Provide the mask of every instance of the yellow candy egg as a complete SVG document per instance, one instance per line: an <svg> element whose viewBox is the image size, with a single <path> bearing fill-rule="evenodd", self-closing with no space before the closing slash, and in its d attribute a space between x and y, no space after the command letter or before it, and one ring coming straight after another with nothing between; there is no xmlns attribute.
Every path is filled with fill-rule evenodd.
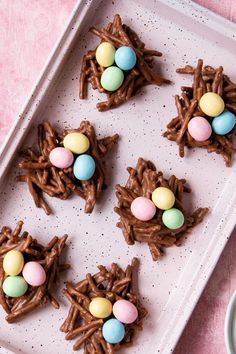
<svg viewBox="0 0 236 354"><path fill-rule="evenodd" d="M114 46L108 42L103 42L97 47L96 54L96 59L99 64L104 67L108 67L112 65L114 62L115 58L115 54L116 50Z"/></svg>
<svg viewBox="0 0 236 354"><path fill-rule="evenodd" d="M8 252L7 252L4 258L3 263L3 268L6 274L11 276L15 276L19 274L22 270L24 265L24 259L23 255L20 251L16 250L12 250Z"/></svg>
<svg viewBox="0 0 236 354"><path fill-rule="evenodd" d="M175 202L175 197L173 193L169 188L163 187L159 187L155 189L152 194L152 200L156 207L162 210L166 210L172 208Z"/></svg>
<svg viewBox="0 0 236 354"><path fill-rule="evenodd" d="M100 319L106 318L110 316L112 312L112 304L108 299L100 297L95 297L97 298L93 298L89 306L89 310L92 315L97 318L102 318Z"/></svg>
<svg viewBox="0 0 236 354"><path fill-rule="evenodd" d="M76 154L81 154L85 153L89 148L89 144L90 146L89 140L86 135L83 134L79 132L73 132L66 135L63 141L64 148L65 148Z"/></svg>
<svg viewBox="0 0 236 354"><path fill-rule="evenodd" d="M218 94L211 92L206 92L201 98L199 102L199 105L202 111L202 112L211 117L214 117L220 115L224 110L225 104L223 99Z"/></svg>

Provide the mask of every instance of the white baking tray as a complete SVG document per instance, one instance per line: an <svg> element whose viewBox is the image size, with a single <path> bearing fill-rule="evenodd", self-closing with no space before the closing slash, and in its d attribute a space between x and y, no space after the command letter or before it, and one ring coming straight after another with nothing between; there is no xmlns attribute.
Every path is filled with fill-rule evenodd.
<svg viewBox="0 0 236 354"><path fill-rule="evenodd" d="M231 23L188 1L140 1L79 1L62 37L58 43L22 113L10 133L1 153L0 176L1 182L0 224L13 226L18 219L24 219L26 229L44 242L55 234L61 235L67 232L70 236L70 249L66 252L73 269L68 272L67 278L75 281L83 278L88 271L95 272L97 263L108 265L115 260L124 266L136 255L141 259L140 278L140 295L150 314L144 324L144 330L137 337L134 347L127 349L126 353L171 353L230 235L235 223L236 197L235 181L236 175L236 161L232 168L226 168L221 157L201 150L187 152L185 159L179 159L176 145L161 137L167 123L176 114L173 96L178 92L181 85L190 83L191 78L175 74L175 68L187 64L194 64L199 57L203 58L206 64L223 65L227 73L236 81L235 40L236 26ZM42 119L47 119L57 126L77 127L85 116L93 123L101 136L118 132L121 136L120 144L110 155L108 162L112 174L109 179L109 186L91 216L83 213L83 201L75 197L66 201L49 198L48 201L55 211L54 215L47 217L41 209L36 209L24 184L14 182L17 166L17 155L22 145L36 142L36 126ZM168 176L174 173L179 177L187 178L194 191L189 208L210 206L210 213L203 223L197 227L181 248L173 247L168 250L162 260L156 263L152 261L148 248L144 245L127 246L120 231L116 228L117 216L112 210L116 202L114 187L116 183L124 184L127 178L126 166L134 166L139 156L150 159ZM146 87L144 93L119 108L103 113L98 112L95 107L97 101L101 98L99 93L90 90L89 100L79 100L79 74L82 55L87 49L93 48L99 40L87 32L91 24L100 27L112 19L115 13L120 13L125 23L130 24L140 35L148 47L163 51L162 71L165 76L174 81L174 85L162 87ZM0 311L0 346L16 353L58 354L71 353L73 343L65 340L59 328L67 314L69 305L60 295L61 307L58 311L46 306L14 325L9 325L3 321L4 313Z"/></svg>

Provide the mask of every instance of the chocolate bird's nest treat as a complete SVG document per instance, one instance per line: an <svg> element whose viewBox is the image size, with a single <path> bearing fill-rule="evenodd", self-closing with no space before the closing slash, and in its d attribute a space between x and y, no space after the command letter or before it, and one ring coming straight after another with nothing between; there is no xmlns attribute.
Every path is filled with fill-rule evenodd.
<svg viewBox="0 0 236 354"><path fill-rule="evenodd" d="M232 158L236 151L236 149L233 144L233 137L236 131L235 119L236 109L236 85L223 71L223 67L213 68L211 65L203 66L203 60L199 59L196 69L188 64L183 68L176 69L177 73L193 75L193 82L192 86L181 86L181 95L175 95L175 102L178 115L169 122L167 126L167 130L163 135L168 139L176 142L179 146L179 156L184 157L185 151L185 147L192 148L204 148L210 153L214 152L221 155L224 159L226 166L232 166ZM197 117L201 125L202 117L206 119L204 126L208 124L209 134L199 136L199 132L196 132L199 128L204 130L199 124L193 131L192 119ZM219 105L219 101L223 105L221 110L214 113L215 105ZM206 101L207 94L214 93L212 101ZM205 107L208 103L211 107ZM225 113L223 111L225 106Z"/></svg>
<svg viewBox="0 0 236 354"><path fill-rule="evenodd" d="M13 231L7 226L2 227L0 234L0 303L7 314L6 318L7 322L12 323L16 321L37 308L50 302L53 307L57 309L59 308L59 304L52 294L52 290L59 277L61 272L66 270L70 267L69 264L60 264L59 259L66 242L68 236L66 235L60 238L54 236L47 246L43 246L26 231L22 231L23 222L19 221ZM4 269L12 269L14 266L14 256L8 264L5 258L7 254L12 253L13 250L17 251L18 255L23 255L25 265L38 265L45 273L45 278L42 285L36 286L27 285L22 276L8 276ZM24 295L20 296L16 294L19 290L13 286L22 286L23 283L26 287L24 291ZM6 280L10 280L15 281L9 285L12 285L11 289L4 284ZM9 292L10 290L15 297L8 296L5 292ZM21 272L20 267L17 273ZM15 283L16 279L20 281ZM24 274L24 267L23 269L23 276ZM5 261L5 268L4 265L4 259Z"/></svg>
<svg viewBox="0 0 236 354"><path fill-rule="evenodd" d="M69 198L73 193L85 200L85 213L92 213L96 202L105 186L106 173L104 157L112 148L119 138L118 134L100 139L97 139L94 128L89 121L82 121L78 129L65 129L60 132L56 131L49 122L44 122L38 126L38 152L33 148L28 148L23 151L24 159L19 163L19 167L24 173L16 177L16 181L26 182L29 190L34 200L36 206L43 209L47 215L51 214L51 209L43 198L43 193L63 200ZM74 137L74 132L78 141L76 141L77 147L74 151L75 140ZM77 153L80 154L87 150L87 154L83 154L77 157ZM54 161L59 159L59 164L52 164ZM57 153L51 156L52 151ZM65 145L65 137L71 139L67 139ZM75 159L74 166L71 165ZM72 152L67 150L71 148ZM65 158L63 154L67 154ZM59 148L59 153L56 152ZM63 147L63 143L66 148ZM62 166L61 168L56 166Z"/></svg>
<svg viewBox="0 0 236 354"><path fill-rule="evenodd" d="M115 52L117 48L126 47L126 52L128 46L128 55L131 51L136 58L130 70L125 70L121 67L124 71L123 75L119 68L113 66L111 67L115 75L118 71L120 81L117 90L115 87L109 88L114 77L111 74L111 79L108 80L108 88L106 85L102 86L101 81L102 74L108 69L98 63L96 55L97 48L89 51L83 58L80 77L80 98L83 99L87 97L87 87L88 83L91 83L93 89L97 89L101 93L105 93L107 96L107 101L97 103L97 109L100 111L104 111L122 104L138 93L146 85L152 84L160 86L165 83L168 84L170 81L161 77L161 76L154 71L154 56L158 57L163 56L161 52L154 50L145 48L145 44L141 41L138 35L130 27L123 23L119 15L115 15L113 22L110 22L105 28L99 29L92 27L90 31L101 39L101 43L105 42L111 44ZM111 66L115 59L113 58L106 66ZM126 66L130 57L124 59ZM115 61L118 67L118 60Z"/></svg>
<svg viewBox="0 0 236 354"><path fill-rule="evenodd" d="M139 158L136 168L128 168L129 177L126 186L116 185L116 195L118 199L118 206L114 208L115 212L120 215L120 221L116 224L122 231L127 244L132 245L136 242L147 243L149 247L153 260L156 261L163 253L163 248L175 245L180 246L184 237L190 232L192 228L201 222L208 211L208 208L199 208L191 215L188 210L184 208L183 201L183 194L192 192L188 186L186 186L186 179L179 179L173 175L167 179L164 177L162 172L157 172L156 168L152 162ZM174 197L170 205L162 208L167 210L162 210L157 207L155 215L151 214L150 220L143 221L134 216L131 210L133 201L139 197L143 197L151 203L151 198L158 206L154 193L155 190L169 193ZM164 214L169 215L169 220L163 217ZM164 189L159 187L165 187Z"/></svg>
<svg viewBox="0 0 236 354"><path fill-rule="evenodd" d="M87 274L85 279L74 285L71 283L67 283L64 293L71 305L67 318L61 327L61 331L66 333L66 339L70 340L78 337L73 347L74 351L84 347L84 353L103 353L112 354L118 349L132 344L135 335L137 331L142 329L142 319L146 316L147 312L138 300L136 279L134 279L134 274L139 262L135 257L125 271L114 262L109 270L102 265L98 266L99 272L94 275ZM136 321L125 325L113 318L115 315L126 322L131 322L127 315L129 311L118 313L117 302L122 306L129 304L131 308L136 308ZM114 335L116 336L116 326L108 335L113 337L109 339L109 342L105 339L107 334L104 327L110 324L114 325L118 325L118 329L123 328L123 339L118 343L114 344ZM95 300L100 307L91 305ZM104 309L107 311L107 306L110 311L104 314ZM118 301L119 300L127 300L125 301ZM123 317L120 318L118 314Z"/></svg>

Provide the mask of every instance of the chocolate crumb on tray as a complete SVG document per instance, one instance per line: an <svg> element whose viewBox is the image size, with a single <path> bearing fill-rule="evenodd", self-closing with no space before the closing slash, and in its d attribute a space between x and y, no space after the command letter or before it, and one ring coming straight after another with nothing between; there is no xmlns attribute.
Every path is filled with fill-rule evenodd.
<svg viewBox="0 0 236 354"><path fill-rule="evenodd" d="M13 231L7 226L2 227L0 234L0 304L7 314L6 321L12 323L17 321L37 308L50 302L53 307L58 309L60 305L52 294L53 288L59 279L60 273L70 268L70 264L61 264L59 259L65 245L68 236L66 235L60 238L56 236L52 238L48 245L43 246L26 231L22 231L23 222L19 221Z"/></svg>
<svg viewBox="0 0 236 354"><path fill-rule="evenodd" d="M104 160L105 156L112 148L119 138L118 134L97 139L94 127L89 121L82 121L78 129L65 129L59 132L51 126L50 122L44 122L38 126L38 151L34 147L25 149L22 153L25 158L19 163L19 167L23 174L17 176L16 181L27 183L30 192L37 207L43 208L47 216L53 212L43 197L43 193L64 200L75 194L85 200L85 213L91 213L97 200L106 186L106 178L107 174Z"/></svg>
<svg viewBox="0 0 236 354"><path fill-rule="evenodd" d="M111 265L110 270L101 265L98 266L99 272L93 275L88 273L85 279L75 284L67 283L63 292L71 305L68 315L61 327L61 331L66 333L65 340L71 340L77 337L73 347L75 351L83 348L83 354L89 353L112 354L117 350L126 346L131 346L138 329L142 331L142 321L147 313L145 309L141 304L138 298L137 291L137 282L135 272L139 262L137 258L134 258L124 271L118 264L114 263Z"/></svg>
<svg viewBox="0 0 236 354"><path fill-rule="evenodd" d="M89 50L87 54L83 57L80 76L80 98L84 100L87 96L87 87L89 82L93 89L97 89L100 93L104 93L108 96L106 101L97 103L97 110L104 111L122 104L138 93L145 86L151 84L160 86L164 84L168 84L171 82L157 74L154 69L154 57L159 57L163 54L156 50L146 49L144 44L140 39L136 32L127 25L122 23L121 17L117 14L112 21L105 28L99 29L92 27L90 31L101 39L100 45L93 50Z"/></svg>
<svg viewBox="0 0 236 354"><path fill-rule="evenodd" d="M177 69L177 73L193 75L193 82L192 86L181 86L181 95L175 95L175 102L178 115L169 122L167 126L167 131L162 135L166 138L177 143L179 147L179 153L180 157L184 157L185 151L185 147L192 148L204 148L210 153L214 152L222 156L227 167L231 167L233 155L236 153L236 147L234 147L234 137L236 130L236 84L224 73L222 65L217 68L207 65L203 67L203 60L199 58L196 69L190 65Z"/></svg>
<svg viewBox="0 0 236 354"><path fill-rule="evenodd" d="M170 246L175 245L179 246L188 233L191 232L192 228L201 222L208 211L208 208L198 208L192 214L184 207L183 198L183 193L190 193L191 189L187 186L185 179L179 179L173 175L167 179L164 177L162 172L157 172L154 164L150 161L139 158L136 168L128 167L129 178L125 186L116 185L116 194L118 201L118 206L114 208L115 212L121 217L117 225L122 231L127 244L132 245L136 242L147 243L154 262L164 254L163 249Z"/></svg>

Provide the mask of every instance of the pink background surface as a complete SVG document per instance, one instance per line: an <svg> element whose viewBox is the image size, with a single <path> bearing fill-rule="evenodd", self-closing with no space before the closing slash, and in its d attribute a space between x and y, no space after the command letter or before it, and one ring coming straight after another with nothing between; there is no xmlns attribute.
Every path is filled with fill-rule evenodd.
<svg viewBox="0 0 236 354"><path fill-rule="evenodd" d="M0 145L17 116L44 64L76 1L72 0L18 0L12 1L0 0L0 74L2 81L0 88L0 98L1 102L0 115ZM208 284L175 350L175 354L226 354L223 331L225 311L231 295L236 287L236 230L232 235ZM236 22L236 0L197 0L198 3Z"/></svg>

